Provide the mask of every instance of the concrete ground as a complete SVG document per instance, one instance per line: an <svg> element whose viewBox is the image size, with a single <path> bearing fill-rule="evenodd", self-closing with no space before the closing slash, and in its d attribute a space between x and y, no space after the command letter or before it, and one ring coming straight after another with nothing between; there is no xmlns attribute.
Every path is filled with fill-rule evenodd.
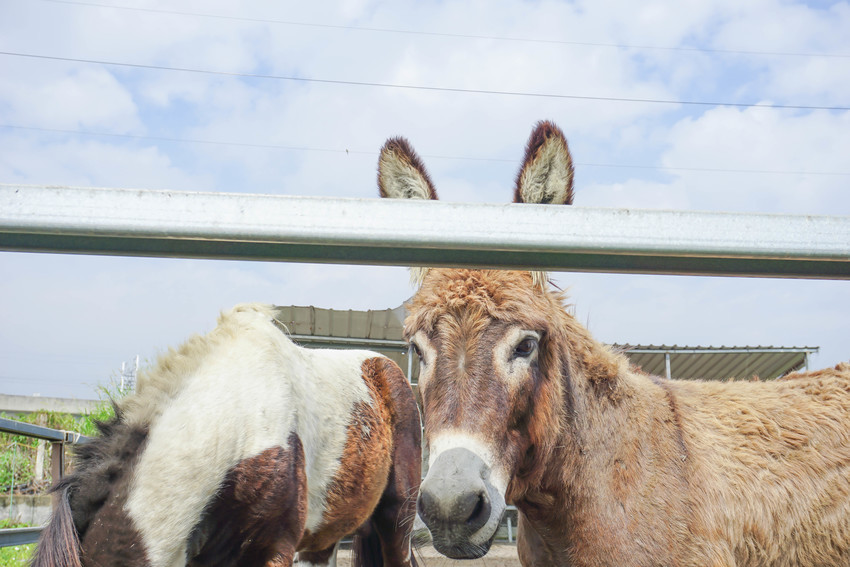
<svg viewBox="0 0 850 567"><path fill-rule="evenodd" d="M496 543L484 557L476 560L453 560L441 555L430 545L420 547L416 552L416 557L420 567L474 567L478 566L495 567L520 567L515 544ZM351 554L350 550L340 549L338 553L338 567L350 567L350 560Z"/></svg>

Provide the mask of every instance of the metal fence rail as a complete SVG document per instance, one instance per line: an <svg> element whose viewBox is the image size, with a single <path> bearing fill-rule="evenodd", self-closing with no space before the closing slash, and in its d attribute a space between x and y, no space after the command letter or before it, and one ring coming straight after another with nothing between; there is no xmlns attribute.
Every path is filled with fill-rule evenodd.
<svg viewBox="0 0 850 567"><path fill-rule="evenodd" d="M54 442L74 444L90 442L90 438L74 432L64 431L22 422L16 420L5 418L0 418L0 432L30 437Z"/></svg>
<svg viewBox="0 0 850 567"><path fill-rule="evenodd" d="M7 418L0 418L0 432L31 437L51 442L52 449L51 456L51 470L54 481L62 477L64 473L66 444L81 444L89 442L90 438L77 433L30 424ZM30 527L26 528L0 529L0 547L28 544L37 542L42 529L41 527ZM10 501L10 509L12 505Z"/></svg>
<svg viewBox="0 0 850 567"><path fill-rule="evenodd" d="M850 217L661 211L534 205L505 205L228 194L0 185L0 250L171 257L398 265L487 267L606 272L850 279Z"/></svg>

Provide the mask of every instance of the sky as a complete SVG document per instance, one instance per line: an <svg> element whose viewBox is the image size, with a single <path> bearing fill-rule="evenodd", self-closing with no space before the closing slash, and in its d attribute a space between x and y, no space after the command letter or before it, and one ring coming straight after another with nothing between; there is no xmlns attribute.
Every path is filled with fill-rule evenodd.
<svg viewBox="0 0 850 567"><path fill-rule="evenodd" d="M302 1L0 0L0 183L375 198L377 150L389 136L405 135L422 156L443 200L463 202L508 202L528 135L536 120L551 119L566 133L574 157L577 206L834 215L850 216L850 3L767 0L673 1L395 1ZM0 253L0 394L91 398L138 354L143 364L195 333L210 331L220 311L246 301L343 309L396 308L412 294L406 268L390 267ZM841 281L560 273L553 280L568 291L578 317L602 342L702 346L817 346L812 368L850 359L850 283Z"/></svg>

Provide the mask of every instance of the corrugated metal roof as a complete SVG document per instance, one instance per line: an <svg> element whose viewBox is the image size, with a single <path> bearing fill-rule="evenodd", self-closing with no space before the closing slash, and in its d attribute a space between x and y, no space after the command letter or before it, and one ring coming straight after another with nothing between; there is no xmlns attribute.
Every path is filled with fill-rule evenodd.
<svg viewBox="0 0 850 567"><path fill-rule="evenodd" d="M405 314L404 306L393 309L364 311L324 309L311 306L278 306L276 319L287 327L294 341L302 345L317 348L346 348L374 350L387 356L399 365L408 377L415 382L418 377L418 364L410 365L407 345L402 336L402 324Z"/></svg>
<svg viewBox="0 0 850 567"><path fill-rule="evenodd" d="M292 335L302 335L385 340L389 339L398 341L402 339L402 321L404 313L403 306L395 309L361 311L325 309L314 307L282 306L277 308L277 319L286 326Z"/></svg>
<svg viewBox="0 0 850 567"><path fill-rule="evenodd" d="M714 347L702 347L655 345L627 345L612 345L627 355L632 363L648 373L662 376L666 376L666 356L670 356L670 374L672 378L691 379L751 379L756 376L760 379L773 379L802 368L807 364L807 355L819 351L818 347L774 347L770 346Z"/></svg>
<svg viewBox="0 0 850 567"><path fill-rule="evenodd" d="M661 376L666 376L666 357L670 358L671 378L716 380L735 379L750 379L756 375L761 379L772 379L805 367L808 353L818 352L818 347L783 347L761 346L728 347L613 344L613 347L625 353L633 364L645 372ZM407 346L402 336L402 327L405 314L404 305L393 309L363 311L326 309L309 306L277 306L277 319L287 327L295 341L305 346L329 348L361 348L378 351L390 357L416 382L418 375L418 364L409 365Z"/></svg>

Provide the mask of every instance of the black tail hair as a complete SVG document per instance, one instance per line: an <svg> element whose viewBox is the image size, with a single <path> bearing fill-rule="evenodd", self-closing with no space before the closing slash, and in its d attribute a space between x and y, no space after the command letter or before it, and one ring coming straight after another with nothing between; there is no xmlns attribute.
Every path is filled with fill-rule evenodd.
<svg viewBox="0 0 850 567"><path fill-rule="evenodd" d="M359 530L355 535L353 539L352 552L352 567L384 567L382 544L377 531L371 524L367 530Z"/></svg>
<svg viewBox="0 0 850 567"><path fill-rule="evenodd" d="M73 521L69 501L68 492L69 488L66 486L56 493L57 504L50 521L41 534L37 548L30 567L82 567L80 556L80 544L78 534Z"/></svg>

